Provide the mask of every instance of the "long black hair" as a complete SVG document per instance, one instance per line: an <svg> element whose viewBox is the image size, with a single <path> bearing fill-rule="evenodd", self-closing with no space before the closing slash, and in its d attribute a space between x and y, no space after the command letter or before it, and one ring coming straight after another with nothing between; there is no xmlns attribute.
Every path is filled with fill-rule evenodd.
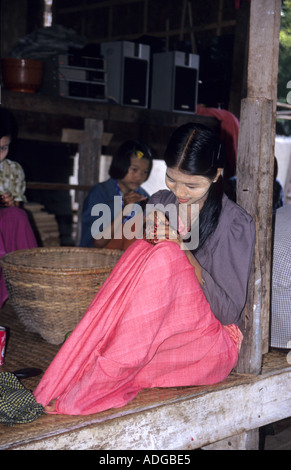
<svg viewBox="0 0 291 470"><path fill-rule="evenodd" d="M171 137L165 152L165 162L168 168L177 168L182 172L188 175L197 175L206 177L212 180L215 178L218 168L224 168L225 153L218 135L206 126L196 123L191 122L181 126L175 130ZM223 179L220 175L217 180L211 184L208 195L199 215L199 243L197 250L201 247L217 226L222 205L223 189Z"/></svg>
<svg viewBox="0 0 291 470"><path fill-rule="evenodd" d="M119 148L117 154L114 155L109 170L109 174L112 178L117 179L123 179L126 175L130 166L131 162L131 158L132 154L137 155L139 151L144 156L141 156L149 161L149 167L148 178L150 174L152 167L152 153L149 147L145 144L137 140L126 140Z"/></svg>

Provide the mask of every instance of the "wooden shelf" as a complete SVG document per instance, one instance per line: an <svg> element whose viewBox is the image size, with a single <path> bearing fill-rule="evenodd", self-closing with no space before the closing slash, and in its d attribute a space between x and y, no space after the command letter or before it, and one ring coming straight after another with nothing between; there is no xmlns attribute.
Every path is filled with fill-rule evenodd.
<svg viewBox="0 0 291 470"><path fill-rule="evenodd" d="M112 148L128 138L138 138L143 139L151 145L158 148L165 145L173 128L189 121L199 122L219 130L219 123L216 119L194 114L167 112L145 108L137 108L102 102L79 100L56 96L54 97L40 93L33 94L12 92L2 89L2 104L13 111L18 122L19 128L19 137L30 140L37 140L51 142L61 142L62 128L83 129L85 119L101 120L104 124L104 131L113 133L113 138L111 144Z"/></svg>
<svg viewBox="0 0 291 470"><path fill-rule="evenodd" d="M207 123L211 126L217 127L216 120L194 114L161 111L145 108L141 108L129 107L100 101L90 101L78 99L66 98L39 93L34 94L11 92L7 90L2 90L2 104L7 107L16 111L25 111L29 113L44 113L48 115L63 115L81 118L87 118L116 121L120 121L130 123L135 122L174 127L193 119L202 123Z"/></svg>

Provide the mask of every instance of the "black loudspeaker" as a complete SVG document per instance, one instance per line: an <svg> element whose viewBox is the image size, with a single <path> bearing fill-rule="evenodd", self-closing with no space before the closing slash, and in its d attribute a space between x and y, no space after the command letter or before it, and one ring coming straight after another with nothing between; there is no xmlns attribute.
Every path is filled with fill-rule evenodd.
<svg viewBox="0 0 291 470"><path fill-rule="evenodd" d="M198 55L177 51L171 51L153 54L152 76L151 99L151 108L166 111L188 113L195 113L197 104L199 68L199 57Z"/></svg>
<svg viewBox="0 0 291 470"><path fill-rule="evenodd" d="M144 108L148 107L149 70L150 52L150 46L126 41L116 41L116 42L101 43L101 52L105 60L106 67L107 87L107 91L108 99L114 101L119 104L127 106L132 106Z"/></svg>

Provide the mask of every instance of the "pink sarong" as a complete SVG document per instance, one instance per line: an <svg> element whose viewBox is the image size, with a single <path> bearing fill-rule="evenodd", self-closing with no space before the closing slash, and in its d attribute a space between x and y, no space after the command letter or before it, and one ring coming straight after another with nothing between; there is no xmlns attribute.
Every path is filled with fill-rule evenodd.
<svg viewBox="0 0 291 470"><path fill-rule="evenodd" d="M17 250L33 248L37 247L37 243L26 212L22 209L14 206L0 209L0 259L6 254ZM0 266L0 309L8 297L8 295L2 270Z"/></svg>
<svg viewBox="0 0 291 470"><path fill-rule="evenodd" d="M126 251L98 293L80 322L61 348L47 370L34 393L37 401L45 406L52 400L56 398L55 414L85 415L123 406L135 397L143 388L184 386L216 383L226 378L237 363L238 355L238 341L242 337L236 325L230 327L232 334L214 316L198 282L193 269L182 250L174 243L165 241L154 246L143 240L137 240Z"/></svg>

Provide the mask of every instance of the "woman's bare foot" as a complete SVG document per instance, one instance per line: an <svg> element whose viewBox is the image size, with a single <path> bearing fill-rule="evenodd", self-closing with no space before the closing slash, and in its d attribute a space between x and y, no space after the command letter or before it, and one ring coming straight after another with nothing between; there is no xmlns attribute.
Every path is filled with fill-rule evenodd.
<svg viewBox="0 0 291 470"><path fill-rule="evenodd" d="M54 412L55 410L56 399L52 400L44 407L45 412Z"/></svg>

